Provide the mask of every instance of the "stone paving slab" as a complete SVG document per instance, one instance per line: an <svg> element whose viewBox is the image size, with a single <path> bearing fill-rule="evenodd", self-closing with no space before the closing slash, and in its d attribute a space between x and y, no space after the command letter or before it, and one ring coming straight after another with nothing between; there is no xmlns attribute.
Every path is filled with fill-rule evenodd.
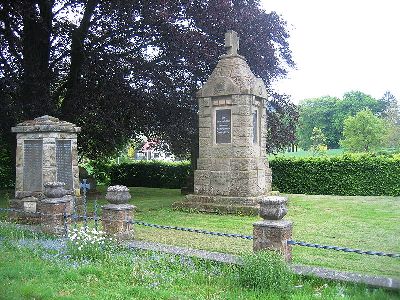
<svg viewBox="0 0 400 300"><path fill-rule="evenodd" d="M349 282L360 283L375 287L393 289L400 289L400 280L381 276L366 275L355 273L344 272L318 267L295 265L290 265L293 272L300 275L310 275L325 279ZM210 260L225 263L240 264L242 259L238 256L230 254L207 251L168 245L150 242L140 241L135 240L127 243L129 247L137 249L156 251L167 253L187 256Z"/></svg>

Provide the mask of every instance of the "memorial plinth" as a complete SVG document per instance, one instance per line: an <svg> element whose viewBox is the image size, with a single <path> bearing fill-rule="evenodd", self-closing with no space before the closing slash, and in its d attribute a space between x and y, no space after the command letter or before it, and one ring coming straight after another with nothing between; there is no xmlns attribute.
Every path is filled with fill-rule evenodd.
<svg viewBox="0 0 400 300"><path fill-rule="evenodd" d="M25 202L34 203L33 198L39 201L44 198L44 184L48 182L61 182L65 183L65 189L71 194L79 195L79 174L77 154L77 133L80 133L81 128L69 123L50 116L43 116L32 120L23 122L12 128L12 132L17 133L16 168L16 174L15 197L11 202L11 207L20 208L28 207L33 212L37 210L36 205L31 204L25 205Z"/></svg>
<svg viewBox="0 0 400 300"><path fill-rule="evenodd" d="M206 83L197 94L199 106L199 157L197 163L197 168L194 172L194 194L186 195L186 201L174 204L175 208L208 212L227 213L237 213L254 215L258 214L258 202L271 191L271 173L266 157L266 106L267 92L262 79L256 77L250 69L244 57L238 55L239 41L235 32L229 31L225 37L225 46L228 50L226 55L221 57L215 69Z"/></svg>

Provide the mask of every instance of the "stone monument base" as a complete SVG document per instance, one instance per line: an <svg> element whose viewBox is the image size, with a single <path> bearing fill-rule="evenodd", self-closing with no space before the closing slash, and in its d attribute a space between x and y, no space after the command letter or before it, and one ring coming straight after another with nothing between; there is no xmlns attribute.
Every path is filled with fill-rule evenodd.
<svg viewBox="0 0 400 300"><path fill-rule="evenodd" d="M259 206L258 202L263 199L265 195L253 197L244 197L216 196L191 194L186 196L186 200L182 202L176 202L173 204L173 208L178 210L189 211L226 214L230 214L245 215L254 216L258 215L259 211Z"/></svg>
<svg viewBox="0 0 400 300"><path fill-rule="evenodd" d="M41 220L39 205L40 201L37 197L26 197L21 199L11 199L9 202L9 206L11 210L8 215L10 221L22 224L40 224Z"/></svg>

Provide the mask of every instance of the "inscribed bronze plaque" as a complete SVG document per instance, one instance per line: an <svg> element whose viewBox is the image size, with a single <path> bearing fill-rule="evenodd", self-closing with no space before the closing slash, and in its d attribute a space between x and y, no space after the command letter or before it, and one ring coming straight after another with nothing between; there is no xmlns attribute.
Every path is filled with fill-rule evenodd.
<svg viewBox="0 0 400 300"><path fill-rule="evenodd" d="M57 176L57 182L65 182L65 188L71 190L73 187L72 160L71 140L56 140L56 154Z"/></svg>
<svg viewBox="0 0 400 300"><path fill-rule="evenodd" d="M23 177L23 191L42 191L42 152L43 144L42 140L24 140L24 154Z"/></svg>
<svg viewBox="0 0 400 300"><path fill-rule="evenodd" d="M231 109L222 109L220 110L216 110L216 143L231 143Z"/></svg>

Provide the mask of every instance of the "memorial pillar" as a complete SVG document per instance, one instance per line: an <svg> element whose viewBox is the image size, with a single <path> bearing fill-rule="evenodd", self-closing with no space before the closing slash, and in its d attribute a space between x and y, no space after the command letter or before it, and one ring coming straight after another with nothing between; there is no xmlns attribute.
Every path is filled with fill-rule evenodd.
<svg viewBox="0 0 400 300"><path fill-rule="evenodd" d="M233 31L228 31L225 36L225 46L227 50L227 54L221 56L216 67L207 81L197 94L199 106L199 157L197 161L197 168L194 172L194 193L186 196L186 201L173 204L175 208L195 211L257 215L259 207L258 202L271 192L271 173L266 156L266 113L267 91L262 79L255 76L250 69L244 57L238 54L239 46L239 39L237 33Z"/></svg>
<svg viewBox="0 0 400 300"><path fill-rule="evenodd" d="M10 201L11 208L26 210L32 213L39 212L37 202L44 199L44 184L50 182L61 182L65 184L65 188L69 193L78 197L80 192L79 185L79 176L77 150L77 135L81 129L73 124L50 116L44 116L31 120L23 122L12 128L12 132L17 133L16 166L16 174L15 199Z"/></svg>

